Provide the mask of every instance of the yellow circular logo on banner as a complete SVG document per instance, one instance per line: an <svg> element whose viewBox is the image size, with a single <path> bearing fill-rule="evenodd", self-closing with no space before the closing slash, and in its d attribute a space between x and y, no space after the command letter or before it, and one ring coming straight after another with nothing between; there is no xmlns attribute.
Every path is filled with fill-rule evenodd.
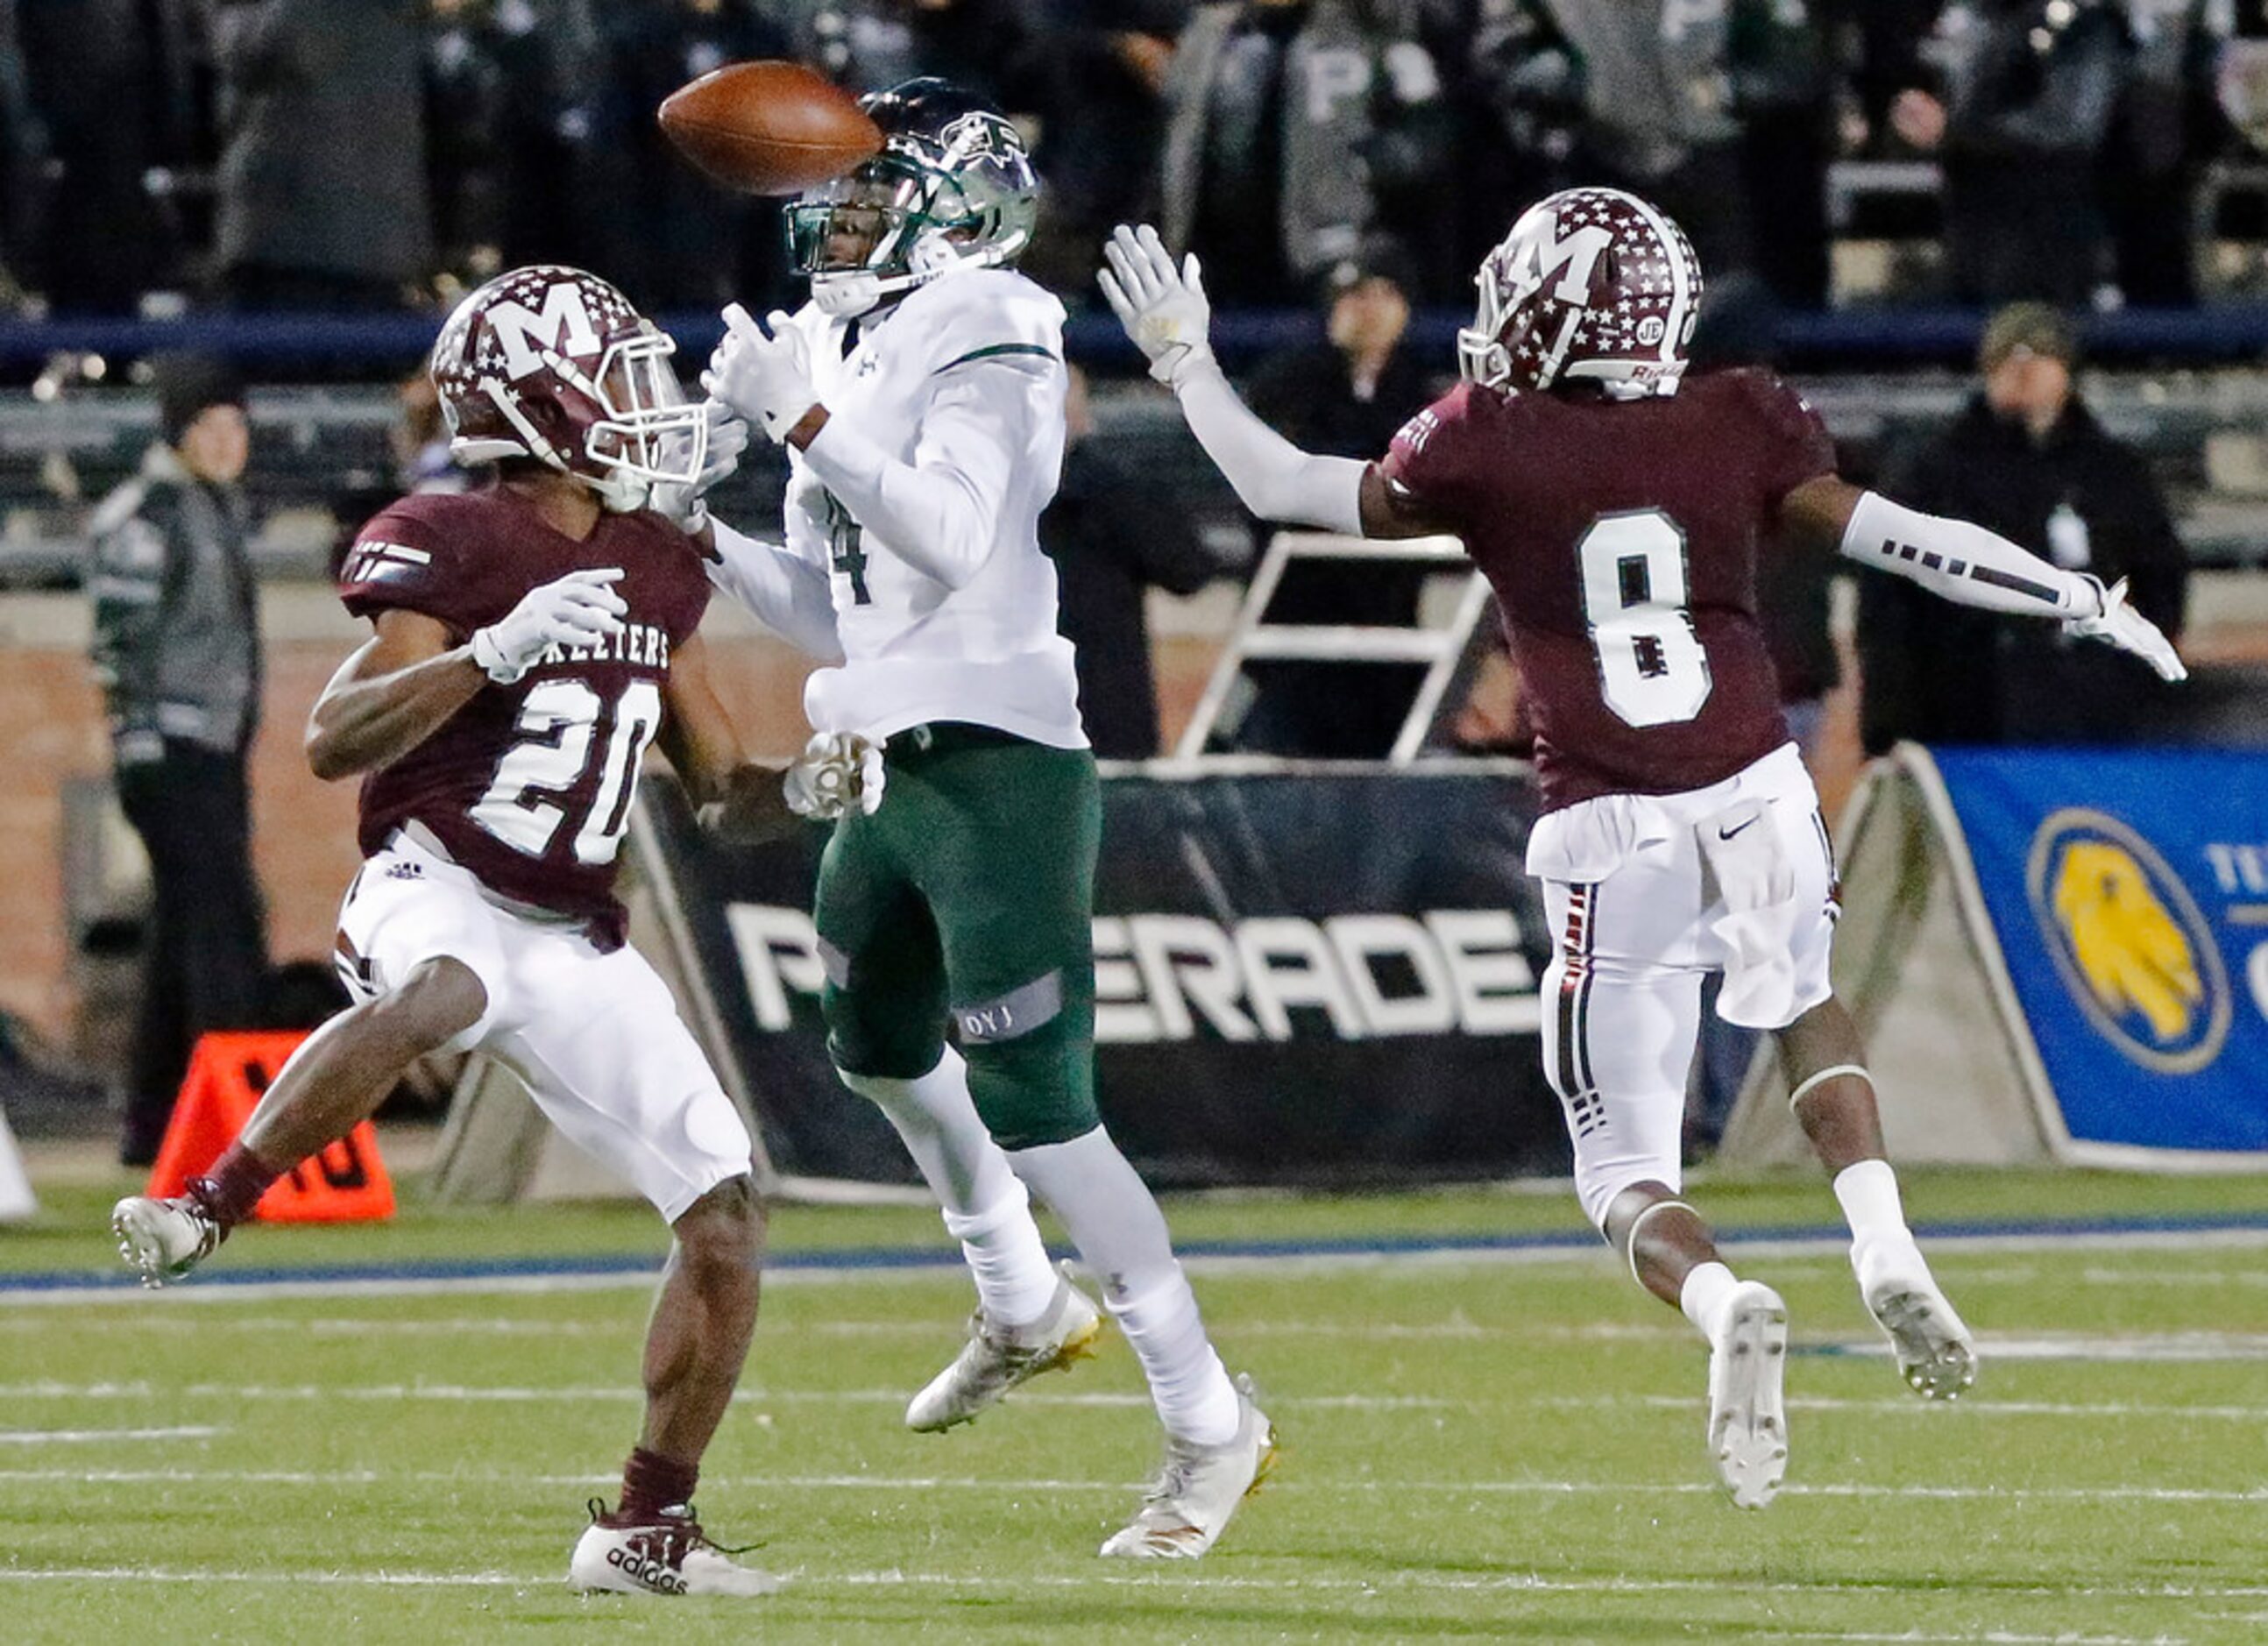
<svg viewBox="0 0 2268 1646"><path fill-rule="evenodd" d="M2066 987L2095 1027L2130 1060L2159 1073L2187 1074L2211 1065L2224 1045L2231 1022L2231 998L2225 968L2206 919L2169 863L2132 828L2097 810L2073 808L2051 813L2035 837L2027 869L2028 894L2043 940Z"/></svg>

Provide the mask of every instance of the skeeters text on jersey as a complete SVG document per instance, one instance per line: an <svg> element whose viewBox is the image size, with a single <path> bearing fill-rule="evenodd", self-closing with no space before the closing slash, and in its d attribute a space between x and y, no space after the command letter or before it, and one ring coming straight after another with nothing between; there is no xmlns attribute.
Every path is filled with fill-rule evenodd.
<svg viewBox="0 0 2268 1646"><path fill-rule="evenodd" d="M494 894L516 903L590 923L603 943L621 941L623 912L612 890L642 757L661 725L672 651L696 632L711 592L696 545L657 514L607 513L582 542L560 535L515 492L494 486L467 495L416 495L395 503L364 527L341 568L341 596L350 613L373 618L387 609L417 611L444 624L456 644L506 615L529 590L578 569L622 568L615 590L630 606L622 633L590 648L553 648L515 685L489 685L416 748L366 778L361 792L359 843L366 857L381 850L398 829L415 822Z"/></svg>

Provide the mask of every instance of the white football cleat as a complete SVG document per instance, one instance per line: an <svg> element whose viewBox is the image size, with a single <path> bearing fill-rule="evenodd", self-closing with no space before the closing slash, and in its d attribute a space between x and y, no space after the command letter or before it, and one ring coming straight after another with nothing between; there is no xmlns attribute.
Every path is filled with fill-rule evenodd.
<svg viewBox="0 0 2268 1646"><path fill-rule="evenodd" d="M583 1593L610 1592L664 1596L710 1595L749 1598L774 1593L785 1584L782 1577L737 1564L708 1539L691 1516L666 1515L652 1523L631 1525L609 1524L601 1502L594 1499L590 1505L593 1523L582 1532L571 1557L569 1583Z"/></svg>
<svg viewBox="0 0 2268 1646"><path fill-rule="evenodd" d="M226 1233L196 1200L188 1196L161 1199L131 1195L115 1203L110 1222L122 1260L137 1273L144 1287L155 1289L183 1277L217 1247Z"/></svg>
<svg viewBox="0 0 2268 1646"><path fill-rule="evenodd" d="M939 1432L971 1420L1031 1377L1049 1370L1064 1370L1093 1354L1103 1324L1101 1311L1084 1292L1061 1279L1054 1300L1039 1321L1022 1327L995 1327L979 1310L971 1316L968 1341L955 1359L910 1400L904 1417L908 1428L919 1432Z"/></svg>
<svg viewBox="0 0 2268 1646"><path fill-rule="evenodd" d="M1728 1296L1710 1351L1708 1443L1719 1475L1737 1508L1759 1509L1771 1502L1785 1477L1788 1450L1783 1391L1788 1332L1786 1307L1778 1294L1760 1282L1742 1282Z"/></svg>
<svg viewBox="0 0 2268 1646"><path fill-rule="evenodd" d="M1866 1306L1889 1339L1904 1379L1918 1394L1933 1400L1954 1400L1975 1383L1977 1360L1973 1336L1938 1288L1916 1244L1910 1238L1872 1241L1853 1249L1852 1261Z"/></svg>
<svg viewBox="0 0 2268 1646"><path fill-rule="evenodd" d="M1224 1445L1203 1446L1168 1436L1164 1466L1146 1491L1133 1519L1101 1546L1101 1556L1146 1559L1194 1559L1204 1555L1215 1543L1244 1498L1259 1490L1277 1462L1278 1448L1273 1423L1256 1405L1249 1375L1236 1378L1241 1421L1235 1436Z"/></svg>

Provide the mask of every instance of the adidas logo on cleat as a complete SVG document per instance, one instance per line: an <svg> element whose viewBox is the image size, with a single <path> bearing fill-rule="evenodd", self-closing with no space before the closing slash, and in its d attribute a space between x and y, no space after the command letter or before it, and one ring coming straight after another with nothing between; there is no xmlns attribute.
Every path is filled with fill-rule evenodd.
<svg viewBox="0 0 2268 1646"><path fill-rule="evenodd" d="M683 1578L666 1562L641 1555L633 1551L617 1547L608 1549L606 1557L608 1563L644 1586L659 1592L681 1595L687 1593L687 1585Z"/></svg>

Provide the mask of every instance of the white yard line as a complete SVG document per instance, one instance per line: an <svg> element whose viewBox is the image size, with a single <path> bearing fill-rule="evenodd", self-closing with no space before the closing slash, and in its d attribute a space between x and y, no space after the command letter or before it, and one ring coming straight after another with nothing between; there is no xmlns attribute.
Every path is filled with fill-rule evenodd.
<svg viewBox="0 0 2268 1646"><path fill-rule="evenodd" d="M107 1485L424 1486L580 1487L612 1482L613 1473L533 1475L517 1473L387 1470L291 1471L152 1468L82 1470L0 1470L0 1483ZM1786 1484L1780 1495L1836 1499L2020 1502L2268 1503L2268 1485L2232 1488L2129 1486L2043 1487L1846 1482ZM1721 1488L1701 1481L1614 1482L1557 1480L1336 1480L1278 1476L1268 1492L1375 1497L1407 1494L1428 1496L1715 1496ZM815 1475L718 1477L711 1484L740 1491L976 1491L1003 1494L1118 1494L1139 1489L1139 1481L819 1473Z"/></svg>
<svg viewBox="0 0 2268 1646"><path fill-rule="evenodd" d="M71 1429L21 1429L0 1430L0 1445L25 1445L211 1438L226 1432L223 1428L212 1426L178 1426L153 1428Z"/></svg>

